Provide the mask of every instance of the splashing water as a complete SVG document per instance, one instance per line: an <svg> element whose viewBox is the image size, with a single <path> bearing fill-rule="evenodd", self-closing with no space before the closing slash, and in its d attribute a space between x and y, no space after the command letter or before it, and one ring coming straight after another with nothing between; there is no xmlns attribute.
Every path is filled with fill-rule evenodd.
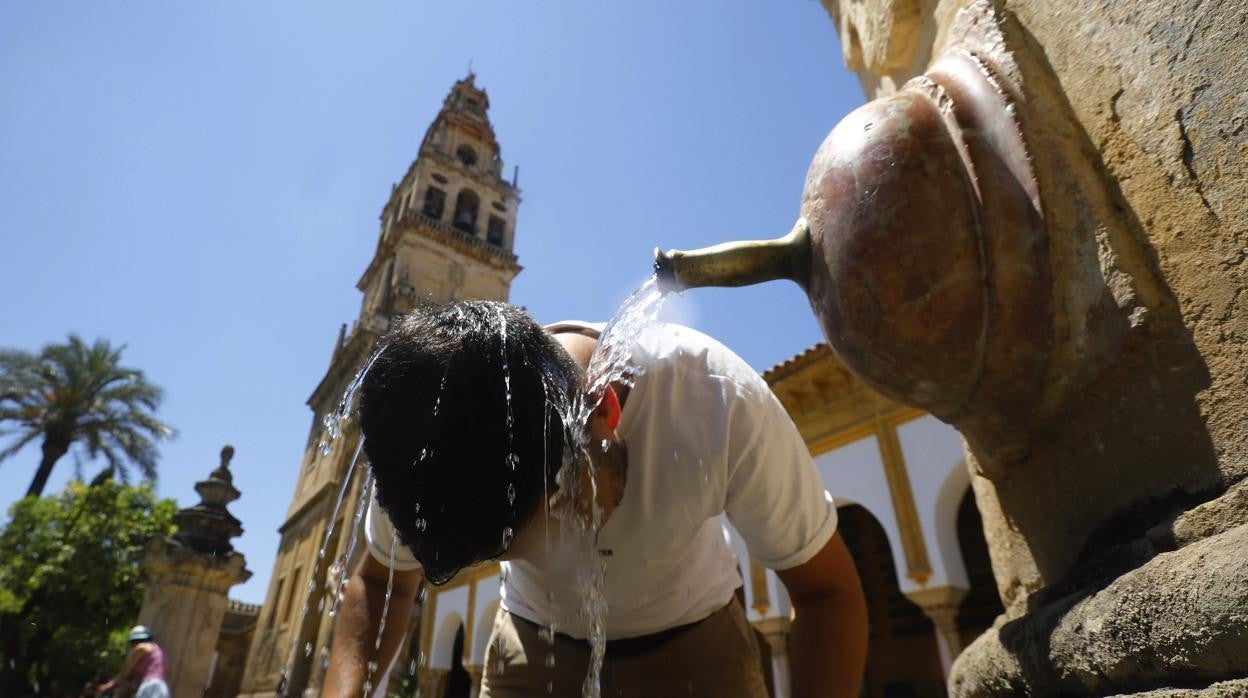
<svg viewBox="0 0 1248 698"><path fill-rule="evenodd" d="M377 634L374 645L374 649L379 649L381 644L385 629L389 610L390 600L393 592L394 574L394 564L396 552L398 545L398 539L397 528L392 531L392 538L389 556L388 573L387 584L382 613Z"/></svg>
<svg viewBox="0 0 1248 698"><path fill-rule="evenodd" d="M368 501L373 482L372 474L368 473L362 483L360 489L360 494L356 504L356 508L353 520L352 531L347 549L341 559L342 560L340 581L331 606L330 617L335 617L343 595L343 590L349 580L349 564L353 557L359 538L359 529Z"/></svg>
<svg viewBox="0 0 1248 698"><path fill-rule="evenodd" d="M303 626L316 586L316 582L329 542L333 535L337 516L350 483L363 448L363 440L357 446L349 462L342 486L338 495L322 545L318 551L317 562L307 583L307 595L301 610L298 622L294 627L290 650L280 674L279 695L285 695L285 690L288 686L297 649ZM324 608L324 597L322 596L316 608L319 614ZM310 642L304 653L305 658L310 655ZM353 382L353 386L361 379L362 371ZM333 423L338 424L340 420L334 418ZM342 436L340 430L337 436ZM368 365L372 366L372 359Z"/></svg>
<svg viewBox="0 0 1248 698"><path fill-rule="evenodd" d="M608 607L603 589L605 581L607 558L599 554L592 548L588 553L594 558L587 572L582 575L580 581L584 591L583 612L587 617L589 628L588 640L591 647L589 669L582 685L582 698L599 698L601 694L601 673L606 644L605 623Z"/></svg>
<svg viewBox="0 0 1248 698"><path fill-rule="evenodd" d="M631 387L635 381L637 372L643 369L631 363L633 347L642 332L656 320L665 300L665 294L659 290L656 278L651 277L625 300L609 321L598 341L586 370L587 398L575 411L576 424L585 424L608 384L615 382Z"/></svg>
<svg viewBox="0 0 1248 698"><path fill-rule="evenodd" d="M360 438L349 461L322 544L318 551L317 561L307 584L308 592L301 609L298 621L291 631L293 636L287 658L279 675L277 694L284 698L291 687L290 680L299 642L328 546L334 534L338 515L364 446L364 439ZM324 458L332 452L333 443L342 438L344 426L353 413L355 398L366 376L386 347L382 345L374 349L364 364L351 380L335 408L320 420L325 430L325 436L318 445L319 454ZM335 613L346 577L345 572L350 556L350 552L344 556L340 556L330 568L331 574L335 568L343 571L330 612L331 619ZM361 512L357 502L352 541L354 545L360 519ZM323 595L316 607L319 615L324 609L324 599ZM360 489L366 493L372 481L369 477ZM310 656L310 643L306 643L304 657Z"/></svg>
<svg viewBox="0 0 1248 698"><path fill-rule="evenodd" d="M373 692L373 685L372 680L374 675L378 668L378 663L374 661L369 661L366 666L367 671L366 678L363 687L362 698L369 698Z"/></svg>
<svg viewBox="0 0 1248 698"><path fill-rule="evenodd" d="M571 448L565 450L564 460L556 479L561 490L572 494L563 504L572 503L573 514L559 517L562 523L575 522L574 539L579 538L587 563L577 576L583 601L580 615L586 620L591 651L589 667L581 688L583 698L599 698L601 694L601 673L606 641L605 627L608 605L604 592L607 558L597 552L597 534L603 523L603 511L597 500L598 480L594 458L590 457L591 439L586 426L610 384L617 383L631 388L644 369L631 362L634 347L642 332L654 323L662 307L665 296L658 288L656 279L652 277L628 297L612 317L599 339L586 369L585 389L563 417L565 429L571 438ZM584 491L577 470L581 466L588 470L588 492ZM588 517L577 511L576 502L589 502ZM610 447L609 443L593 444L604 451ZM550 637L553 644L554 634L552 626Z"/></svg>

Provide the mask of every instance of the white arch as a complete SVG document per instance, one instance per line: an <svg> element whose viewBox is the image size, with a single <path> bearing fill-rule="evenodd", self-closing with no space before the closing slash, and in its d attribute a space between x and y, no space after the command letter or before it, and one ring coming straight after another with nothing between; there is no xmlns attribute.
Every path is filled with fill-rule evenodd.
<svg viewBox="0 0 1248 698"><path fill-rule="evenodd" d="M455 661L461 659L453 657L454 641L460 627L464 625L463 620L459 613L452 611L443 617L435 633L429 663L431 669L448 670L452 668Z"/></svg>
<svg viewBox="0 0 1248 698"><path fill-rule="evenodd" d="M953 427L928 415L897 426L897 434L906 466L932 574L925 587L929 588L945 586L968 588L968 581L956 535L956 516L961 494L969 485L963 440Z"/></svg>
<svg viewBox="0 0 1248 698"><path fill-rule="evenodd" d="M897 583L903 592L919 588L915 582L905 575L905 555L895 512L877 440L874 436L868 436L818 456L815 461L826 488L838 508L850 504L857 504L869 512L884 530L897 571Z"/></svg>
<svg viewBox="0 0 1248 698"><path fill-rule="evenodd" d="M478 609L472 643L472 648L466 663L470 666L484 666L487 648L496 614L500 604L500 600L496 598Z"/></svg>
<svg viewBox="0 0 1248 698"><path fill-rule="evenodd" d="M944 561L949 584L956 587L968 589L970 585L961 551L957 526L958 513L962 499L970 487L969 474L964 460L958 463L949 473L936 496L932 513L936 538L940 554Z"/></svg>

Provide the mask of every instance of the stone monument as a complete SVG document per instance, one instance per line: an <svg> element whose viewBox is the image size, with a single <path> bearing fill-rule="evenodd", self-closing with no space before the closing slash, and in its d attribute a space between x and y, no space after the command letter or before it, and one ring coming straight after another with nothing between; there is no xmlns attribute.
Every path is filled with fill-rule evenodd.
<svg viewBox="0 0 1248 698"><path fill-rule="evenodd" d="M195 487L201 498L200 504L179 510L173 517L178 529L174 536L154 538L146 547L142 564L148 578L138 622L149 627L164 652L168 683L173 696L200 696L207 687L215 647L226 610L229 588L247 580L252 574L245 567L245 557L233 549L230 540L243 532L240 522L226 510L226 505L241 495L232 483L229 465L235 449L228 445L221 450L221 463L206 480L198 482Z"/></svg>

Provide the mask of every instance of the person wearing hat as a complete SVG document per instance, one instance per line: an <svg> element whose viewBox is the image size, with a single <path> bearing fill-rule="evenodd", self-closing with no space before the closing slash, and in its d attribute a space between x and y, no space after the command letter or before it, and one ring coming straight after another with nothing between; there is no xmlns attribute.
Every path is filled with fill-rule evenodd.
<svg viewBox="0 0 1248 698"><path fill-rule="evenodd" d="M97 687L97 693L101 695L111 691L118 697L133 696L137 698L169 698L170 694L165 678L165 672L163 652L146 626L139 625L132 628L128 636L130 649L121 669L115 678Z"/></svg>

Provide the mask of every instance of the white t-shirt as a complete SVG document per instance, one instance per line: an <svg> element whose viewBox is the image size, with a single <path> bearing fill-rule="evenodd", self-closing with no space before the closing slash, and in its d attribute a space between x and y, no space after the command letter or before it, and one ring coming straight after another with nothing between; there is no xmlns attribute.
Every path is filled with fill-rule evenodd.
<svg viewBox="0 0 1248 698"><path fill-rule="evenodd" d="M712 338L689 328L661 323L644 330L631 359L642 370L626 400L617 432L627 447L628 467L623 499L599 533L597 548L608 555L604 592L608 607L606 634L609 639L639 636L701 620L725 605L744 581L720 520L723 512L742 536L753 559L773 569L788 569L810 560L836 532L837 514L797 429L764 380L740 358ZM581 615L582 591L575 568L583 549L570 550L553 539L535 559L502 562L505 572L502 607L540 625L556 624L559 632L583 638L589 633ZM370 503L366 527L369 550L383 565L390 562L392 526L375 501ZM395 569L413 569L420 565L402 545L394 554Z"/></svg>

